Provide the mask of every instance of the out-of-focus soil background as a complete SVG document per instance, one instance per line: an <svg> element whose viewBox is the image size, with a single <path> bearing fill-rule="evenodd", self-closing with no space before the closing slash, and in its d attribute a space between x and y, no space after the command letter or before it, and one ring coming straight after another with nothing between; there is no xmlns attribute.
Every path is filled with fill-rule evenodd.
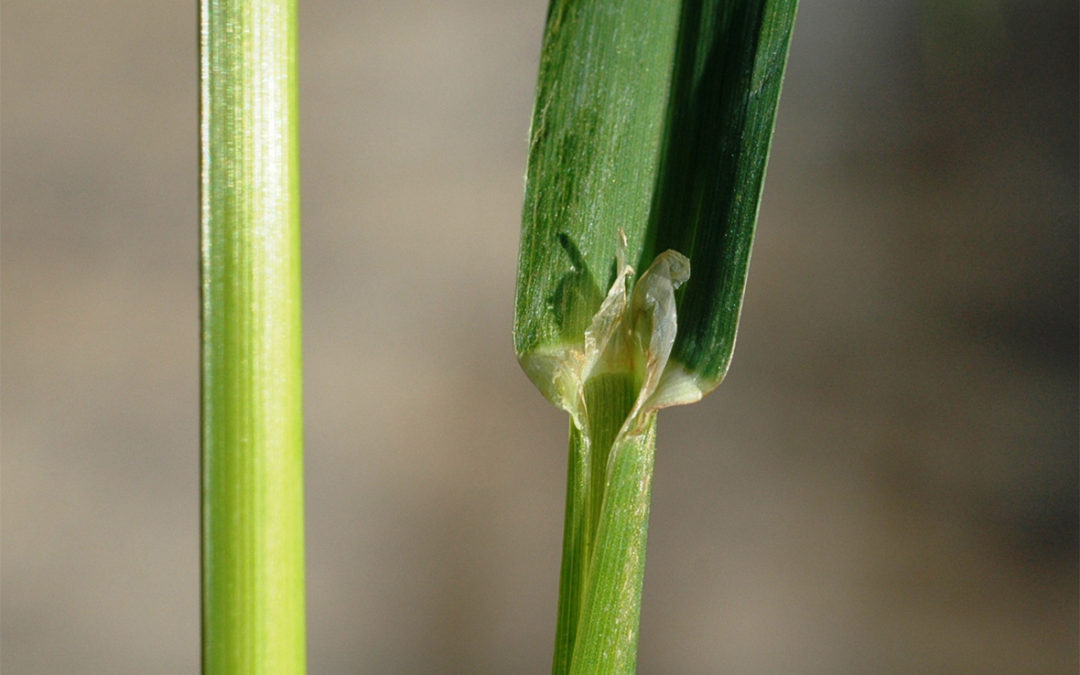
<svg viewBox="0 0 1080 675"><path fill-rule="evenodd" d="M796 25L734 365L725 384L703 403L662 414L640 646L641 673L1077 673L1078 235L1077 5L1069 2L845 2L804 2ZM312 673L547 673L553 637L564 492L566 420L534 391L511 354L510 327L527 132L546 2L301 2L301 45L305 303L309 660ZM2 26L2 401L2 666L4 673L191 673L198 668L198 503L196 18L194 3L6 0Z"/></svg>

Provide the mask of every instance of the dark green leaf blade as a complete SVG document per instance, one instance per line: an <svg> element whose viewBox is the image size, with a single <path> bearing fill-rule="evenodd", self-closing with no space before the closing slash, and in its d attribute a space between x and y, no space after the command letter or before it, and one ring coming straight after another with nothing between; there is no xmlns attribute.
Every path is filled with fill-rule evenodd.
<svg viewBox="0 0 1080 675"><path fill-rule="evenodd" d="M578 342L614 277L616 240L619 227L627 234L629 260L635 260L641 253L648 222L659 158L678 16L678 3L631 0L619 3L554 0L550 6L544 40L531 133L515 306L515 350L520 357L542 346Z"/></svg>
<svg viewBox="0 0 1080 675"><path fill-rule="evenodd" d="M692 274L684 288L678 310L678 335L671 358L697 377L705 394L722 381L733 351L768 154L796 8L798 0L763 0L740 2L725 0L687 0L682 6L677 53L666 122L666 136L649 230L638 266L639 270L661 252L672 247L691 258Z"/></svg>

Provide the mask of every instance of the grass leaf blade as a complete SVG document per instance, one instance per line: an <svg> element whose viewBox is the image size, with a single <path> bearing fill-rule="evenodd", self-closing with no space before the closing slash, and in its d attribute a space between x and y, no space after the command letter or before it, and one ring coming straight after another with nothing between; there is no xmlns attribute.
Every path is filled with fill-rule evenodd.
<svg viewBox="0 0 1080 675"><path fill-rule="evenodd" d="M678 304L679 329L672 358L698 377L703 394L716 387L725 374L733 351L767 161L797 0L764 0L737 2L726 0L687 0L682 6L677 54L667 115L666 136L649 229L639 268L665 249L675 249L688 256L694 269Z"/></svg>
<svg viewBox="0 0 1080 675"><path fill-rule="evenodd" d="M613 280L617 227L627 234L630 260L636 260L642 249L663 133L663 123L678 17L677 3L630 0L618 3L554 0L549 8L532 123L515 306L515 350L521 356L546 345L578 340Z"/></svg>

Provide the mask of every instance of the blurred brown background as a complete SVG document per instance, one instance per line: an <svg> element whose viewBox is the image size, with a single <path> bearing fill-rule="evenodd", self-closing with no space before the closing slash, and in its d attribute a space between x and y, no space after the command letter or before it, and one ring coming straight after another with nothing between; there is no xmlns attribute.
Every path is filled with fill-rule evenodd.
<svg viewBox="0 0 1080 675"><path fill-rule="evenodd" d="M640 646L641 673L1076 673L1077 646L1077 6L1068 2L857 2L803 3L796 26L734 366L724 386L702 403L662 414ZM301 2L301 40L310 671L314 673L545 673L550 668L564 495L566 420L534 391L512 358L510 327L527 132L546 2ZM2 666L5 673L191 673L198 665L196 3L6 0L2 14L3 426Z"/></svg>

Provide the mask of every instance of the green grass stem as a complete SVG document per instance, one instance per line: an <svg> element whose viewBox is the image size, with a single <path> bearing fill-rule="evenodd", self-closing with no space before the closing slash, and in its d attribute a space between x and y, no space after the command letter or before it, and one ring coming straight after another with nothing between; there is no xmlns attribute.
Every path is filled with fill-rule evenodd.
<svg viewBox="0 0 1080 675"><path fill-rule="evenodd" d="M202 0L200 6L200 92L202 395L202 672L213 674L304 673L305 667L300 241L297 126L296 0Z"/></svg>

